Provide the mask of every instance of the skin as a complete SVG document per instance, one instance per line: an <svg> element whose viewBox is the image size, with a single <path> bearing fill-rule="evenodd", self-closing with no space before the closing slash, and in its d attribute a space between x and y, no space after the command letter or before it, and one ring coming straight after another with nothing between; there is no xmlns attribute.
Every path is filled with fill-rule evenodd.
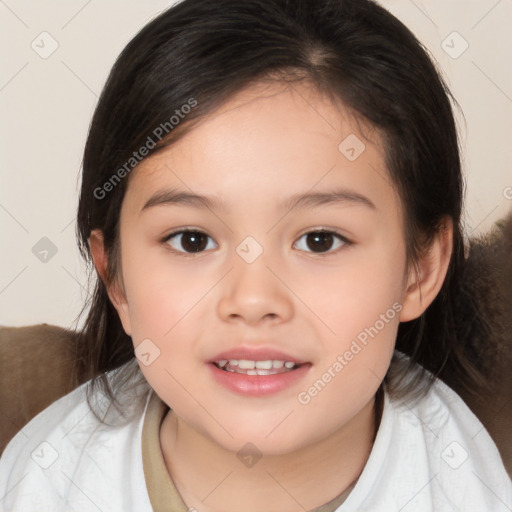
<svg viewBox="0 0 512 512"><path fill-rule="evenodd" d="M449 221L418 265L419 273L407 267L401 203L384 165L384 156L378 133L355 122L341 104L334 104L305 82L291 86L274 83L254 85L238 94L168 149L143 161L132 173L120 216L121 280L109 286L109 295L136 347L148 337L161 352L150 366L139 365L150 385L171 408L161 427L160 440L166 466L185 504L200 511L224 511L269 509L285 511L311 510L334 498L358 478L371 452L375 421L374 396L390 364L399 322L416 318L428 307L442 286L452 249L452 233ZM246 397L224 388L214 380L204 362L223 351L239 346L271 346L312 364L305 377L288 389L263 397ZM298 402L298 395L319 379L348 348L359 333L376 322L396 302L402 309L306 406ZM293 194L334 190L343 187L369 198L375 209L358 202L345 202L280 212L276 205ZM190 205L164 204L142 209L155 192L174 187L190 192L216 196L226 204L226 210L201 209ZM163 243L165 235L189 226L210 236L204 252L187 254L180 236ZM336 231L353 243L347 245L335 238L323 251L308 244L305 234L322 228ZM100 230L91 234L90 246L99 275L104 279L107 259ZM235 248L249 235L263 248L263 253L250 265L240 257ZM353 133L367 146L354 162L338 150L339 143ZM235 455L249 441L263 456L253 467L246 467Z"/></svg>

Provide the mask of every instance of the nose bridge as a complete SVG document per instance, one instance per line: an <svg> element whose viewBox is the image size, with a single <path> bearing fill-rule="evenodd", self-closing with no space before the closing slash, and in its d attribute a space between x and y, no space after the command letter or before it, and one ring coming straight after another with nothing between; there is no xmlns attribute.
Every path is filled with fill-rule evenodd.
<svg viewBox="0 0 512 512"><path fill-rule="evenodd" d="M237 246L231 260L231 266L233 270L219 302L219 314L226 320L240 317L249 323L254 323L265 317L288 319L292 313L292 306L290 294L287 289L274 274L276 270L270 271L274 267L278 267L279 263L275 261L272 251L268 250L253 236L247 236Z"/></svg>
<svg viewBox="0 0 512 512"><path fill-rule="evenodd" d="M270 255L270 251L258 242L252 236L248 236L236 248L232 260L232 264L234 267L234 284L239 285L244 287L248 286L255 289L261 287L262 291L272 286L269 279L272 274L267 267L272 265ZM276 263L274 258L274 265Z"/></svg>

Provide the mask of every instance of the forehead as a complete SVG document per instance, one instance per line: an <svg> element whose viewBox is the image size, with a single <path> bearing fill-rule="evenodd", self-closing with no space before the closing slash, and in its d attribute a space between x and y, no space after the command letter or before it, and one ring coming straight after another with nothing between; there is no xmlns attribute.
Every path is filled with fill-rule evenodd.
<svg viewBox="0 0 512 512"><path fill-rule="evenodd" d="M251 86L233 97L211 114L204 117L183 137L163 151L141 162L131 174L127 195L129 200L136 200L139 210L153 193L165 187L179 188L200 194L216 195L228 205L235 199L249 202L258 194L270 201L274 192L280 196L297 194L308 189L346 185L374 196L378 203L388 199L383 196L396 194L384 166L384 152L380 134L359 119L339 101L333 102L308 83L264 83Z"/></svg>

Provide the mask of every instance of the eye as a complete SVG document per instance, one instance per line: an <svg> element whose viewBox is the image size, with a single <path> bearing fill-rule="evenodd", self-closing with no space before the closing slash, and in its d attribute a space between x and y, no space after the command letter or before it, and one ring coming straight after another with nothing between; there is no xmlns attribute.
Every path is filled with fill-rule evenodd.
<svg viewBox="0 0 512 512"><path fill-rule="evenodd" d="M300 250L304 250L318 254L335 252L333 251L345 245L351 245L351 242L343 236L333 231L321 229L316 231L311 231L302 235L296 244ZM185 229L169 234L161 242L168 244L176 251L185 255L203 252L208 249L215 248L216 244L212 247L207 244L209 240L213 241L208 235L201 231L189 229ZM299 246L303 238L306 243Z"/></svg>
<svg viewBox="0 0 512 512"><path fill-rule="evenodd" d="M340 234L333 231L325 230L320 230L308 232L301 236L297 243L298 245L303 238L305 241L299 249L304 250L311 249L311 252L318 253L333 252L333 250L345 245L351 245L351 242Z"/></svg>
<svg viewBox="0 0 512 512"><path fill-rule="evenodd" d="M204 251L207 247L208 243L208 239L213 240L207 235L201 231L193 230L182 230L170 234L163 239L162 242L168 243L173 249L179 252L187 254L192 253L198 253Z"/></svg>

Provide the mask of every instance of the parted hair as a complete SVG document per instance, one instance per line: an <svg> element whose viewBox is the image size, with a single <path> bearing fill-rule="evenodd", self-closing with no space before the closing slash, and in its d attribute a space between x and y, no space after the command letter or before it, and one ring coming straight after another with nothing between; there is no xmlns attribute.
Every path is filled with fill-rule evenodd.
<svg viewBox="0 0 512 512"><path fill-rule="evenodd" d="M79 337L77 363L90 378L90 391L99 385L114 402L117 390L139 372L131 338L126 334L107 293L107 285L119 278L119 228L120 210L130 176L126 164L155 131L187 104L195 104L171 131L155 143L144 159L171 145L194 127L194 123L220 107L225 101L252 84L265 81L308 82L332 98L340 101L355 117L381 134L388 174L399 195L405 218L403 227L409 265L415 265L449 216L453 223L453 252L444 284L434 301L418 319L400 324L395 347L411 359L400 375L383 379L392 394L401 398L425 393L436 378L446 375L471 391L484 381L457 333L454 316L457 292L464 267L464 244L461 221L464 188L454 110L457 105L427 49L396 17L372 0L182 0L150 21L126 46L112 68L93 115L84 152L82 178L77 219L77 236L80 250L89 267L92 292L83 311L85 318ZM102 230L109 261L105 283L94 271L88 240L93 229ZM412 381L405 377L417 363L429 371ZM123 177L108 188L108 193L98 192L116 174ZM108 382L104 373L117 369L115 381Z"/></svg>

